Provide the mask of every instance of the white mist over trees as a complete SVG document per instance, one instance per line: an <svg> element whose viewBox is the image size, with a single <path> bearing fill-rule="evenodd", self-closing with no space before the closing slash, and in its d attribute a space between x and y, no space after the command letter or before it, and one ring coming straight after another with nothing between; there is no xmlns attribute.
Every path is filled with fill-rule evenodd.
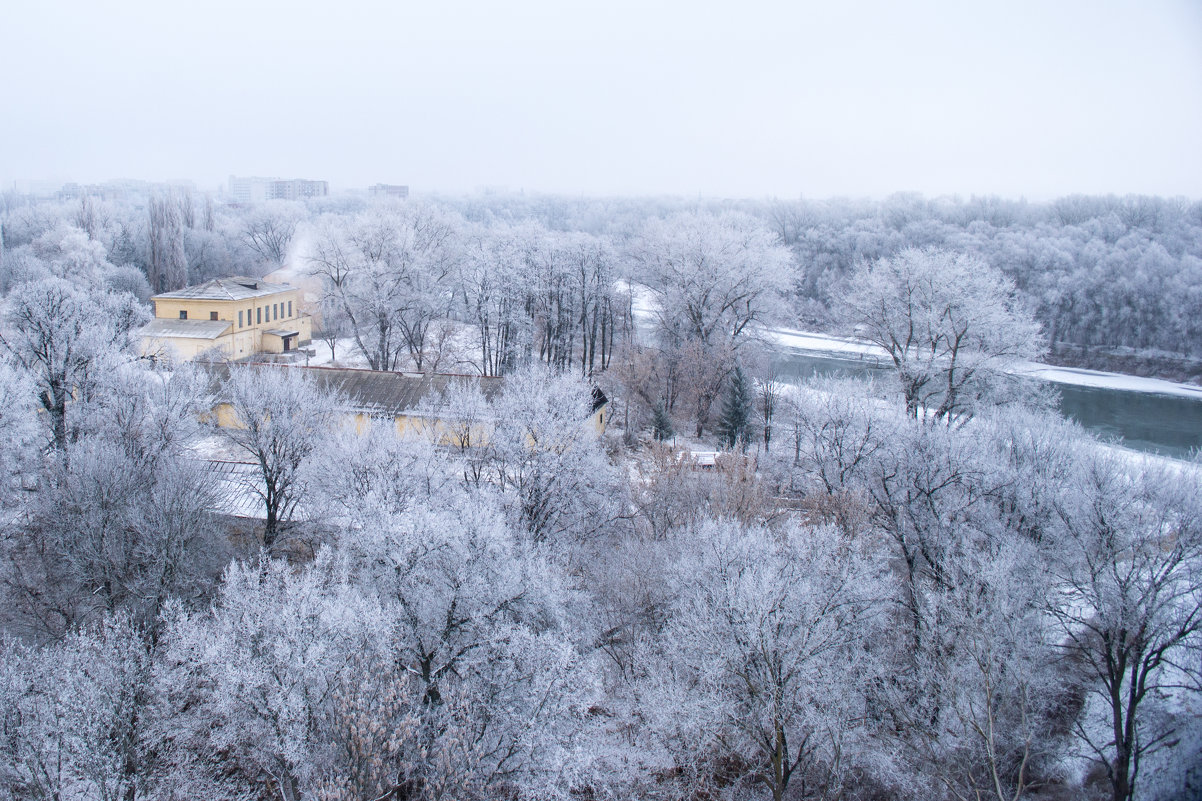
<svg viewBox="0 0 1202 801"><path fill-rule="evenodd" d="M334 198L240 209L166 192L145 206L92 199L32 205L4 196L0 376L0 799L491 799L1025 799L1068 797L1178 801L1196 796L1202 759L1202 555L1199 465L1122 452L1052 415L1006 371L1044 351L1086 359L1139 358L1152 370L1190 370L1202 219L1196 204L1151 198L1068 198L1046 206L989 199L740 203L493 197L386 204ZM380 369L456 373L399 428L389 416L349 418L350 397L297 365L152 365L131 348L149 293L221 275L275 271L310 284L338 361ZM762 347L768 328L800 324L844 325L889 352L895 373L873 385L843 379L784 385ZM237 520L222 512L236 482L219 480L207 452L248 466L238 487L259 511ZM710 469L688 451L719 450Z"/></svg>

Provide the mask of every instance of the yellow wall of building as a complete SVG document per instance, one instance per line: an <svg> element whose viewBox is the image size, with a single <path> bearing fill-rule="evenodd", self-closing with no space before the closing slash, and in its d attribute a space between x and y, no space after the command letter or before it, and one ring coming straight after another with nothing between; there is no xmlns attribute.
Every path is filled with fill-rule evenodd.
<svg viewBox="0 0 1202 801"><path fill-rule="evenodd" d="M154 298L155 318L179 320L181 310L187 313L186 320L211 321L215 313L217 320L231 323L231 331L213 340L178 337L146 337L143 344L143 354L164 353L169 347L178 359L189 360L210 349L217 348L228 358L238 359L260 352L283 352L283 343L281 337L270 335L264 336L264 331L278 329L297 330L296 347L311 342L311 318L301 311L300 290L293 289L266 296L239 301L225 300ZM288 303L293 314L288 315ZM239 312L243 317L239 326Z"/></svg>
<svg viewBox="0 0 1202 801"><path fill-rule="evenodd" d="M440 445L458 447L462 446L458 432L453 428L449 429L442 420L425 416L398 414L393 421L398 434L404 435L421 435ZM372 416L362 412L346 412L346 419L356 433L362 435L368 430L373 421ZM236 427L237 422L231 406L225 403L219 403L214 410L217 425L221 427ZM487 426L474 425L469 435L471 447L480 447L486 445L489 437ZM603 406L588 419L586 425L592 425L598 434L603 433L607 420L608 406Z"/></svg>
<svg viewBox="0 0 1202 801"><path fill-rule="evenodd" d="M162 319L179 319L179 311L185 311L189 320L211 321L213 312L217 315L216 319L231 322L235 332L250 330L262 330L286 327L298 327L299 321L307 319L300 308L300 290L292 289L270 295L244 300L221 300L158 298L154 300L156 317ZM292 303L292 314L288 315L288 302ZM241 326L239 324L239 312L243 313Z"/></svg>
<svg viewBox="0 0 1202 801"><path fill-rule="evenodd" d="M190 338L144 337L141 344L141 352L143 356L153 356L157 358L164 358L170 361L189 361L194 359L202 353L214 347L218 347L224 352L222 345L228 341L228 337L220 337L215 340Z"/></svg>

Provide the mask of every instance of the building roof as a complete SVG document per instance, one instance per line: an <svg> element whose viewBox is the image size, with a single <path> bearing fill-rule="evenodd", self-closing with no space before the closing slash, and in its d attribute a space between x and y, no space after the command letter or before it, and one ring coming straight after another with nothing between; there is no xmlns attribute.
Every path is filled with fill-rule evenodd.
<svg viewBox="0 0 1202 801"><path fill-rule="evenodd" d="M168 299L212 300L219 301L240 300L261 297L295 289L292 285L271 283L258 279L246 277L216 278L204 283L153 296L151 300Z"/></svg>
<svg viewBox="0 0 1202 801"><path fill-rule="evenodd" d="M245 519L263 520L267 517L263 497L264 491L263 474L259 465L253 462L211 459L203 462L215 479L216 501L214 509L217 513ZM291 516L292 521L305 521L313 518L302 497L292 511Z"/></svg>
<svg viewBox="0 0 1202 801"><path fill-rule="evenodd" d="M237 364L238 369L276 370L287 369L303 371L313 377L321 388L339 393L345 398L350 409L373 416L392 417L416 412L427 399L434 400L454 386L463 382L476 384L488 402L494 401L504 386L505 378L451 374L420 374L318 366L308 367L270 363ZM214 381L213 392L217 393L229 377L230 365L226 363L205 365ZM590 410L590 414L608 403L608 398L597 386L593 384Z"/></svg>
<svg viewBox="0 0 1202 801"><path fill-rule="evenodd" d="M204 339L212 340L217 338L227 331L231 325L230 321L216 320L183 320L164 318L154 318L145 326L141 329L140 334L144 337L175 338Z"/></svg>
<svg viewBox="0 0 1202 801"><path fill-rule="evenodd" d="M424 400L436 398L458 382L469 382L477 384L486 399L492 401L500 391L504 382L504 378L445 374L417 374L347 368L290 366L266 363L238 364L238 369L284 369L301 370L315 379L320 388L340 392L351 409L371 415L392 417L417 410ZM226 364L206 365L218 386L228 380L230 367Z"/></svg>

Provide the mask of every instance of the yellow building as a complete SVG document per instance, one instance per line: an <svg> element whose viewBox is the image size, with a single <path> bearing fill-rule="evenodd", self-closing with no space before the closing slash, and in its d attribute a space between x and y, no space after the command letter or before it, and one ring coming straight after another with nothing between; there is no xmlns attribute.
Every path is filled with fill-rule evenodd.
<svg viewBox="0 0 1202 801"><path fill-rule="evenodd" d="M482 419L478 424L464 427L463 422L448 419L437 405L430 404L458 383L474 383L486 401L491 403L500 393L505 383L505 378L446 374L415 374L348 368L288 366L270 364L249 364L235 369L277 370L281 369L302 370L313 377L318 388L341 395L345 404L343 412L358 433L364 431L371 421L389 421L400 434L418 434L431 437L440 444L461 447L468 444L481 445L487 443L487 421ZM608 399L599 388L593 387L588 422L598 434L604 433L609 415ZM213 391L216 396L229 377L231 366L218 364L207 368L214 382ZM236 425L234 414L228 404L219 403L215 410L217 425L224 427Z"/></svg>
<svg viewBox="0 0 1202 801"><path fill-rule="evenodd" d="M217 278L202 284L154 296L155 319L141 330L143 355L189 361L206 352L230 359L239 359L259 352L288 353L311 340L311 318L301 311L300 291L293 286L244 277Z"/></svg>

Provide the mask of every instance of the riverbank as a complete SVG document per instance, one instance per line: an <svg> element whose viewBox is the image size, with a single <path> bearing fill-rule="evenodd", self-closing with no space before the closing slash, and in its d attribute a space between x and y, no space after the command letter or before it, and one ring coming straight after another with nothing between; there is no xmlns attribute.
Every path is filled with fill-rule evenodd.
<svg viewBox="0 0 1202 801"><path fill-rule="evenodd" d="M1056 383L1085 387L1157 394L1189 398L1202 401L1202 386L1137 375L1088 369L1080 367L1030 362L1020 368L1021 374ZM783 347L830 358L860 361L882 362L886 358L883 350L864 342L820 333L784 328L766 329L767 334Z"/></svg>
<svg viewBox="0 0 1202 801"><path fill-rule="evenodd" d="M1172 382L1202 386L1202 360L1189 359L1158 351L1138 351L1130 349L1099 349L1060 344L1055 347L1044 360L1049 365L1160 379Z"/></svg>

